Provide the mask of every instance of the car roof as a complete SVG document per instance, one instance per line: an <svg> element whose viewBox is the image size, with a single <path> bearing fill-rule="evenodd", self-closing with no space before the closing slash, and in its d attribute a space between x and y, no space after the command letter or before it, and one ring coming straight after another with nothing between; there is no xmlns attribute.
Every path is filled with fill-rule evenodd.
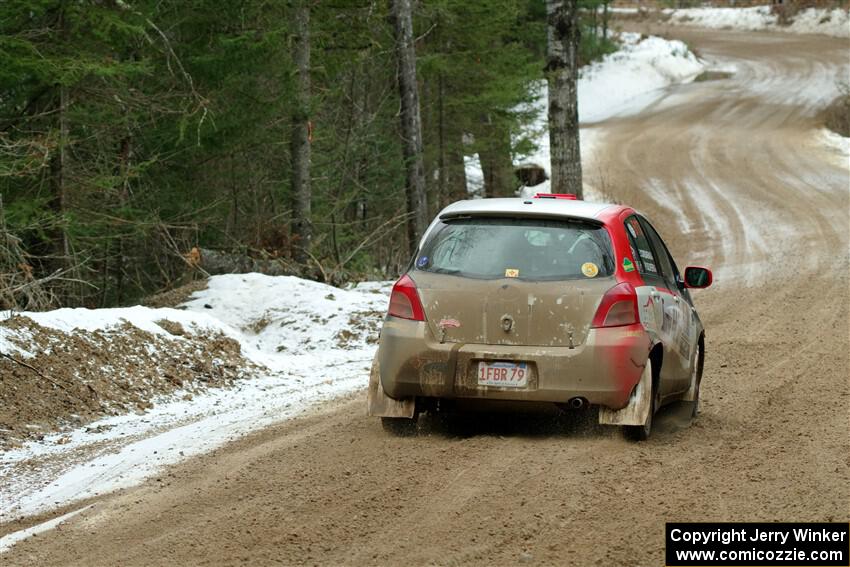
<svg viewBox="0 0 850 567"><path fill-rule="evenodd" d="M467 214L515 214L519 216L560 216L605 222L605 220L626 207L614 204L589 202L581 200L546 198L485 198L487 199L466 200L453 203L442 210L438 216L442 218Z"/></svg>

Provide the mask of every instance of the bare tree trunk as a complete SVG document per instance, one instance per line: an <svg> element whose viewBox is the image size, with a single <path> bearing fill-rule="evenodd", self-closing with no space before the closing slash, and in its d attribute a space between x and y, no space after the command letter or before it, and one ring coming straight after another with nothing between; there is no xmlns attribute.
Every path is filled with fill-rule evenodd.
<svg viewBox="0 0 850 567"><path fill-rule="evenodd" d="M398 66L398 79L401 102L401 126L403 141L403 154L406 165L406 188L407 206L409 217L407 226L408 243L411 253L415 252L419 240L427 227L428 215L424 168L422 134L419 100L417 86L416 61L412 25L411 0L392 0L391 15L393 20Z"/></svg>
<svg viewBox="0 0 850 567"><path fill-rule="evenodd" d="M610 0L603 0L603 40L607 40L608 38L609 11L609 6Z"/></svg>
<svg viewBox="0 0 850 567"><path fill-rule="evenodd" d="M119 146L117 175L121 181L121 185L118 192L118 199L122 208L128 206L130 199L130 186L129 177L131 165L130 161L132 154L132 141L129 134L122 138ZM120 305L123 304L124 277L129 261L126 251L125 244L125 238L121 235L117 235L118 248L116 274L116 295L115 302ZM109 256L107 253L106 257L108 262Z"/></svg>
<svg viewBox="0 0 850 567"><path fill-rule="evenodd" d="M442 72L438 76L437 99L438 127L438 175L437 204L442 205L446 201L448 193L448 185L449 173L447 169L448 165L446 137L446 118L444 105L445 91L445 86Z"/></svg>
<svg viewBox="0 0 850 567"><path fill-rule="evenodd" d="M64 85L60 85L59 130L60 139L58 151L58 158L56 182L57 198L58 206L60 213L64 215L67 210L67 145L69 141L69 129L67 115L69 101L68 92L68 88ZM67 228L63 224L62 235L62 244L66 267L70 267L72 263L70 244Z"/></svg>
<svg viewBox="0 0 850 567"><path fill-rule="evenodd" d="M577 0L547 0L547 61L548 99L549 103L548 114L551 157L551 186L553 192L575 194L578 198L582 198L582 177L579 141L578 106L577 95L579 30Z"/></svg>
<svg viewBox="0 0 850 567"><path fill-rule="evenodd" d="M291 140L293 219L292 228L294 248L294 259L301 264L306 264L309 259L312 238L310 164L311 151L310 114L310 36L309 32L310 18L310 10L308 0L298 0L295 11L295 52L294 56L297 72L296 94L292 117L292 136Z"/></svg>
<svg viewBox="0 0 850 567"><path fill-rule="evenodd" d="M592 32L591 33L594 38L598 37L598 30L597 32L598 24L597 22L598 20L597 16L598 12L598 6L594 4L590 7L591 13L591 28Z"/></svg>

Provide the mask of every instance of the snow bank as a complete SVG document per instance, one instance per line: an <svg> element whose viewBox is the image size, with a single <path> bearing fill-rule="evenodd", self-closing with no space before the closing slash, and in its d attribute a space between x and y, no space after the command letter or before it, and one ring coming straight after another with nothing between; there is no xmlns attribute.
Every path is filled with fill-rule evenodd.
<svg viewBox="0 0 850 567"><path fill-rule="evenodd" d="M377 339L377 326L386 308L389 282L366 282L348 290L290 276L267 276L258 274L216 276L210 279L207 289L196 293L184 306L193 317L209 313L226 326L239 330L236 338L242 344L248 358L275 371L301 372L315 366L321 367L340 355L347 358L352 350L373 350Z"/></svg>
<svg viewBox="0 0 850 567"><path fill-rule="evenodd" d="M349 342L352 337L342 337L339 333L350 332L358 314L365 314L373 318L380 315L385 307L385 283L368 282L348 290L290 276L267 276L260 274L235 274L211 277L207 289L197 292L180 309L137 307L103 309L67 308L44 312L27 312L15 314L27 317L42 326L69 333L77 330L92 331L113 329L127 322L140 329L171 340L182 340L159 325L162 320L178 323L190 331L208 331L221 333L240 342L247 359L275 370L291 369L292 354L335 349L338 341ZM28 358L34 354L9 341L13 331L0 326L0 346ZM12 314L0 314L0 321L8 319Z"/></svg>
<svg viewBox="0 0 850 567"><path fill-rule="evenodd" d="M581 124L600 122L612 117L638 113L664 96L666 86L691 81L706 68L682 41L643 36L635 33L620 33L621 49L582 69L578 85L579 116ZM530 128L531 137L538 148L534 153L521 159L520 163L536 164L544 168L548 175L550 168L550 153L548 133L548 94L546 82L536 85L536 99L531 109L536 112L537 118ZM470 194L480 197L483 180L478 155L465 158L467 182ZM594 131L584 127L581 132L581 149L583 161L592 160L594 146ZM523 195L550 191L549 181L523 190ZM587 187L585 196L587 200L597 200L603 197Z"/></svg>
<svg viewBox="0 0 850 567"><path fill-rule="evenodd" d="M143 413L132 413L104 418L77 429L44 436L42 440L0 453L0 522L37 513L74 501L133 485L158 472L164 466L211 449L248 432L302 412L316 402L363 388L368 383L368 372L376 347L379 325L387 305L390 282L369 282L343 289L296 278L247 274L212 277L206 290L198 292L180 309L153 309L142 307L97 310L71 309L26 314L41 325L64 331L113 329L127 323L178 342L181 338L167 333L155 322L165 319L179 323L185 328L220 332L238 341L245 359L261 366L255 378L237 381L233 387L212 389L185 399L179 392L155 401L153 408ZM37 348L21 349L8 340L10 334L0 327L0 347L14 347L20 355L35 356Z"/></svg>
<svg viewBox="0 0 850 567"><path fill-rule="evenodd" d="M828 152L833 162L840 167L850 168L850 137L845 137L827 128L821 128L815 132L815 140L817 144L825 148Z"/></svg>
<svg viewBox="0 0 850 567"><path fill-rule="evenodd" d="M579 113L581 123L598 122L611 117L638 113L664 95L663 89L672 84L690 82L704 70L704 66L683 42L653 36L643 37L635 33L621 33L622 46L620 50L607 56L602 60L582 69L579 85Z"/></svg>
<svg viewBox="0 0 850 567"><path fill-rule="evenodd" d="M803 33L822 34L837 37L850 37L850 10L837 8L830 11L817 9L813 8L809 8L795 15L791 24L786 30L796 33ZM784 28L780 27L778 29L782 30Z"/></svg>
<svg viewBox="0 0 850 567"><path fill-rule="evenodd" d="M700 8L668 9L662 10L662 13L670 17L670 22L714 29L735 29L749 31L764 30L777 25L777 17L771 13L770 6L758 6L749 8Z"/></svg>
<svg viewBox="0 0 850 567"><path fill-rule="evenodd" d="M668 16L671 23L695 26L713 29L730 29L746 31L762 31L767 30L806 34L820 34L838 37L850 37L850 11L838 8L831 10L811 8L805 9L794 15L790 25L781 25L776 15L772 13L770 5L745 8L716 8L712 7L677 9L666 9L661 12Z"/></svg>

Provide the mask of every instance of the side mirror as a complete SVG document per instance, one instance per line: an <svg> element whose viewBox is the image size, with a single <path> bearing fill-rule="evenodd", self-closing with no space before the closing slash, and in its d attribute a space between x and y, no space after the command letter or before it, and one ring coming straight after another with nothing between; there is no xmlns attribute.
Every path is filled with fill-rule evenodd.
<svg viewBox="0 0 850 567"><path fill-rule="evenodd" d="M684 270L684 279L685 287L688 288L700 289L709 287L713 281L713 277L712 273L708 268L689 266Z"/></svg>

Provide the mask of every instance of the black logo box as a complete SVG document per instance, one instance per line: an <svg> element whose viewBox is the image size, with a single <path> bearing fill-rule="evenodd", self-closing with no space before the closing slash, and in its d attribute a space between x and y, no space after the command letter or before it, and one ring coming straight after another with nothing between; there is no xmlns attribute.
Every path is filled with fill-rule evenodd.
<svg viewBox="0 0 850 567"><path fill-rule="evenodd" d="M754 566L845 567L850 566L850 523L753 523L743 522L731 523L707 522L703 523L667 523L665 532L666 550L665 564L670 567L731 566L745 567ZM729 552L775 552L774 560L740 560L741 554L737 553L735 559L720 560L719 555L722 550ZM677 558L677 551L699 551L713 550L715 557L711 559L704 557ZM833 559L811 559L811 552L831 552L838 552ZM693 541L693 536L699 537L700 541ZM702 541L707 536L709 541Z"/></svg>

